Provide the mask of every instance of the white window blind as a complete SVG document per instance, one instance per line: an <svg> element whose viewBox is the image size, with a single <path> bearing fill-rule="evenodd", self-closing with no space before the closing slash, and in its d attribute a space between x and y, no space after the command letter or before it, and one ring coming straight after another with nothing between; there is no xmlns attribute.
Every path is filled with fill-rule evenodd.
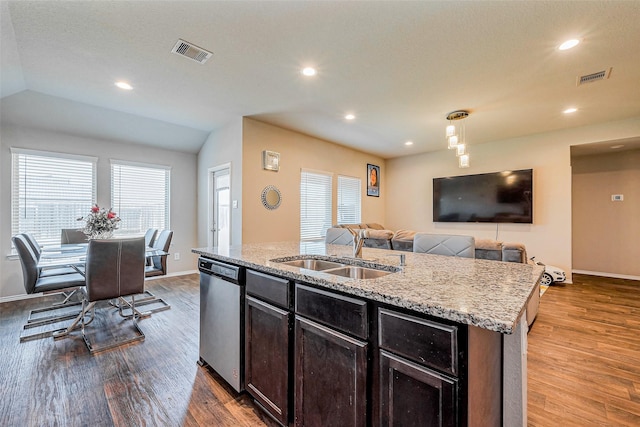
<svg viewBox="0 0 640 427"><path fill-rule="evenodd" d="M145 165L112 160L111 167L111 190L112 207L121 220L119 228L115 234L126 235L143 235L149 227L161 230L170 228L169 221L170 195L170 168L163 166Z"/></svg>
<svg viewBox="0 0 640 427"><path fill-rule="evenodd" d="M12 235L28 232L34 236L40 245L60 244L62 228L82 228L85 224L76 220L88 214L96 198L96 158L18 149L12 149L12 170L11 229Z"/></svg>
<svg viewBox="0 0 640 427"><path fill-rule="evenodd" d="M326 231L331 225L332 211L332 178L331 174L321 172L302 170L301 175L300 198L301 202L300 211L300 237L301 241L310 240L316 240L325 239Z"/></svg>
<svg viewBox="0 0 640 427"><path fill-rule="evenodd" d="M338 176L338 185L337 194L338 198L337 217L338 224L353 224L361 222L361 179L352 177L342 176Z"/></svg>

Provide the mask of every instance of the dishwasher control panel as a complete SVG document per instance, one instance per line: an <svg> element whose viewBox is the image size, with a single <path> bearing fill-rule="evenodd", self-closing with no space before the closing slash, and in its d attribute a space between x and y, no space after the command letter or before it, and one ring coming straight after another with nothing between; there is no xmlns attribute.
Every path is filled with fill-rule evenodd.
<svg viewBox="0 0 640 427"><path fill-rule="evenodd" d="M240 275L241 267L235 266L200 257L199 260L199 270L204 273L221 277L231 281L238 282L240 279Z"/></svg>

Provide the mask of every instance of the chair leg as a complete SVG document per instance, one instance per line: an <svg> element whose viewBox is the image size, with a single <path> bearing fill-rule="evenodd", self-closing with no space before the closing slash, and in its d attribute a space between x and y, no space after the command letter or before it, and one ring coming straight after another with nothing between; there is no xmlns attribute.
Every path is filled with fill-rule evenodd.
<svg viewBox="0 0 640 427"><path fill-rule="evenodd" d="M55 331L51 334L54 339L58 339L63 338L67 336L74 330L78 327L79 323L83 329L85 325L90 324L94 320L95 316L95 309L94 311L95 302L92 302L86 305L86 301L87 300L83 299L82 304L82 311L78 315L74 321L66 328ZM91 312L91 317L89 321L85 321L85 317L90 310Z"/></svg>
<svg viewBox="0 0 640 427"><path fill-rule="evenodd" d="M79 288L75 288L70 292L62 292L65 298L62 302L51 303L52 305L44 308L31 310L27 320L27 324L36 323L39 325L49 323L65 320L75 317L78 313L78 312L71 314L68 313L60 315L53 314L39 317L38 314L62 309L62 308L80 305L80 302L75 302L69 303L70 299L78 292Z"/></svg>
<svg viewBox="0 0 640 427"><path fill-rule="evenodd" d="M135 307L135 296L132 296L131 302L126 301L123 297L118 298L117 306L121 316L125 317L122 312L124 304L131 308L132 312L131 316L133 325L137 335L131 338L114 342L98 347L97 347L91 343L85 332L84 326L88 323L82 323L82 335L85 343L91 354L117 347L122 345L144 340L146 337L138 325L137 319L144 316L144 314L139 312ZM95 302L91 302L91 306L95 313Z"/></svg>

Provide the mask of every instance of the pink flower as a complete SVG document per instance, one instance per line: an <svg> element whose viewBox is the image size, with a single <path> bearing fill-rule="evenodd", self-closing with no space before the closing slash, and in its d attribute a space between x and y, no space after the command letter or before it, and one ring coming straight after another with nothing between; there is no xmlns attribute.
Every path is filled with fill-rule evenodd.
<svg viewBox="0 0 640 427"><path fill-rule="evenodd" d="M111 211L109 211L107 215L108 220L109 219L112 219L116 217L116 213L115 213Z"/></svg>
<svg viewBox="0 0 640 427"><path fill-rule="evenodd" d="M95 205L91 208L91 210L93 213L98 213L100 209L98 205L97 204Z"/></svg>

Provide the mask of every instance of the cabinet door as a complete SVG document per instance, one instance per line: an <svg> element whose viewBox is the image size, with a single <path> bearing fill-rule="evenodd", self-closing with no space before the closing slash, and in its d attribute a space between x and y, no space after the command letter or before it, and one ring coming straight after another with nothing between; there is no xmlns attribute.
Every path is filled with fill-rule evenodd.
<svg viewBox="0 0 640 427"><path fill-rule="evenodd" d="M457 381L439 374L426 368L382 350L380 350L380 413L382 426L421 427L452 427L456 425L457 415L456 397L457 393Z"/></svg>
<svg viewBox="0 0 640 427"><path fill-rule="evenodd" d="M365 426L367 405L367 343L360 341L298 316L296 316L295 325L295 426L320 426L324 427Z"/></svg>
<svg viewBox="0 0 640 427"><path fill-rule="evenodd" d="M284 425L288 424L289 390L289 341L290 319L292 314L254 298L247 296L246 300L245 373L246 390L274 417Z"/></svg>

